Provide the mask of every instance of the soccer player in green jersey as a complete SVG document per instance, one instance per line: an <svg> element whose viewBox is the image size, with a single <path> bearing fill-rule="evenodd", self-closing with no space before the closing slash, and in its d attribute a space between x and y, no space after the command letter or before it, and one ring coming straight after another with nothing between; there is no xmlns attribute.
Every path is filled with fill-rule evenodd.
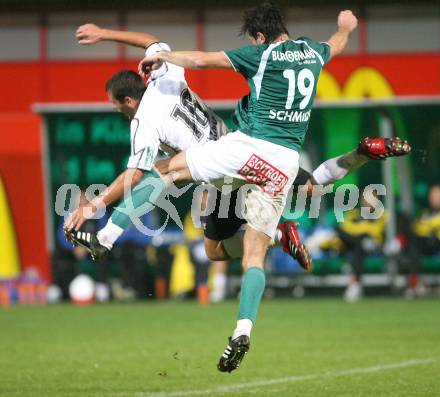
<svg viewBox="0 0 440 397"><path fill-rule="evenodd" d="M204 181L221 188L225 176L231 177L242 190L245 203L247 225L243 240L244 252L242 262L244 272L237 325L218 364L218 370L230 372L238 367L250 346L250 335L265 286L264 261L267 250L274 236L289 190L298 171L298 153L307 131L312 106L316 91L316 84L321 70L330 59L344 50L351 32L357 27L357 20L351 11L342 11L338 18L338 29L325 44L303 37L294 40L290 39L282 16L278 8L269 3L264 3L246 14L242 32L249 35L253 45L225 52L200 52L194 51L172 52L161 52L143 59L139 65L139 72L144 75L156 70L166 61L187 68L231 68L242 74L248 81L250 93L239 102L234 116L238 130L223 137L216 142L209 142L197 148L193 148L157 165L159 171L176 182L189 181Z"/></svg>

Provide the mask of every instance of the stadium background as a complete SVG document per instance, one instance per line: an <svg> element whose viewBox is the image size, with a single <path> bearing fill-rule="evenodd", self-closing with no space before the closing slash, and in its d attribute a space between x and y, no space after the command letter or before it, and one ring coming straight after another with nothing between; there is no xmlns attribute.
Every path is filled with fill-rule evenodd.
<svg viewBox="0 0 440 397"><path fill-rule="evenodd" d="M44 278L50 279L51 249L53 245L52 193L57 184L56 177L69 169L85 182L92 182L94 174L88 179L84 177L87 159L63 158L64 163L49 160L49 154L62 156L73 141L56 146L54 129L72 132L70 136L90 132L83 122L85 109L109 109L103 87L109 76L122 68L135 68L142 51L111 42L89 47L80 47L72 34L81 23L92 22L104 27L149 32L170 43L174 49L216 50L236 47L246 43L237 33L240 22L241 7L226 1L223 8L209 3L191 2L184 8L172 2L161 3L161 8L141 2L122 3L86 2L62 2L16 3L5 1L0 7L0 83L4 93L0 98L0 170L6 198L1 204L5 214L10 214L3 222L13 246L16 238L17 256L4 251L4 256L19 262L22 270L36 266ZM439 119L436 105L440 91L440 20L438 2L396 4L378 1L354 4L353 9L360 18L359 27L353 36L345 54L331 62L319 78L318 95L323 107L315 112L306 146L314 154L313 164L352 148L361 136L379 134L381 114L389 114L395 130L413 143L414 149L407 178L412 184L412 210L426 204L426 189L438 178ZM303 2L297 3L281 2L286 11L288 26L292 36L307 35L324 41L334 29L336 12L342 5L336 2ZM201 96L226 115L236 99L246 93L246 83L240 76L230 71L186 71L189 84ZM100 154L94 156L91 146L88 150L89 169L96 172L111 161L110 149L101 144ZM380 168L371 166L350 176L347 181L364 185L380 177ZM353 104L364 99L386 101L371 107L327 110L326 106L338 99ZM121 120L112 114L106 123L119 143ZM108 183L122 165L118 159L118 164L97 182ZM49 132L49 146L42 145L45 130ZM407 105L397 109L391 103ZM105 120L97 129L107 127ZM399 181L397 177L394 183L399 190ZM47 128L55 123L59 127ZM81 121L75 124L75 117Z"/></svg>

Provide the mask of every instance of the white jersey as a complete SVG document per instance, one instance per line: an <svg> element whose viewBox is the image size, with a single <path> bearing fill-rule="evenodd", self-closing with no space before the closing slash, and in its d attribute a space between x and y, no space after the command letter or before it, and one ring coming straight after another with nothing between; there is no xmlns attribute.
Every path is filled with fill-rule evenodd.
<svg viewBox="0 0 440 397"><path fill-rule="evenodd" d="M126 168L137 168L148 171L152 169L159 149L171 155L181 151L185 151L192 146L203 144L211 140L216 140L227 132L227 128L221 120L193 93L189 89L184 76L184 68L168 63L164 63L161 68L151 73L150 79L137 111L131 123L131 154ZM170 51L170 47L164 43L154 43L147 48L146 57L161 51Z"/></svg>

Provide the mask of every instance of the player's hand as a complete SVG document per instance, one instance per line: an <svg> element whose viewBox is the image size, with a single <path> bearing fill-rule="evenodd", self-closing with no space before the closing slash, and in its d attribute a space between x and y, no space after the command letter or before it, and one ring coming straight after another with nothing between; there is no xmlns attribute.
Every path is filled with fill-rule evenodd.
<svg viewBox="0 0 440 397"><path fill-rule="evenodd" d="M97 211L98 211L98 207L90 203L81 206L70 214L66 220L64 224L64 229L68 231L74 230L78 231L85 222L87 220L93 218Z"/></svg>
<svg viewBox="0 0 440 397"><path fill-rule="evenodd" d="M344 10L339 13L338 20L338 27L341 29L347 30L351 32L356 28L358 24L358 20L350 10Z"/></svg>
<svg viewBox="0 0 440 397"><path fill-rule="evenodd" d="M157 70L163 65L163 60L161 59L159 54L154 54L156 55L148 56L146 57L141 60L138 66L138 71L140 75L144 78L149 75L152 71Z"/></svg>
<svg viewBox="0 0 440 397"><path fill-rule="evenodd" d="M75 34L79 44L90 45L94 44L103 40L103 29L102 29L96 25L92 24L86 24L78 27Z"/></svg>

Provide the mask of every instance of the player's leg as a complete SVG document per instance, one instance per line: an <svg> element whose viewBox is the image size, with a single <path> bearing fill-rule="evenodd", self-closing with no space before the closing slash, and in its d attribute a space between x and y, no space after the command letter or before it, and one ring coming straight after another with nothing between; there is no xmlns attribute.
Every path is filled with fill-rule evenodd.
<svg viewBox="0 0 440 397"><path fill-rule="evenodd" d="M227 279L228 261L213 261L212 264L213 268L212 283L213 286L210 295L210 301L216 303L224 300L226 295Z"/></svg>
<svg viewBox="0 0 440 397"><path fill-rule="evenodd" d="M245 271L241 293L239 315L235 335L240 334L231 340L218 365L220 371L231 371L237 368L249 347L249 334L255 320L265 285L264 262L268 247L275 234L279 220L284 209L289 190L298 171L298 162L299 156L296 151L262 140L254 138L240 132L225 135L216 142L209 142L204 145L192 147L185 153L181 153L167 162L158 164L159 170L174 182L184 182L190 180L209 183L219 188L226 184L226 179L231 177L233 184L242 185L240 189L246 190L245 201L247 226L244 239L243 267Z"/></svg>
<svg viewBox="0 0 440 397"><path fill-rule="evenodd" d="M181 152L169 159L160 160L156 162L155 166L159 173L163 176L164 180L167 184L173 183L192 182L193 178L187 163L186 152Z"/></svg>
<svg viewBox="0 0 440 397"><path fill-rule="evenodd" d="M335 182L343 178L349 173L371 160L382 160L390 157L401 156L410 153L411 148L407 141L396 137L394 138L364 138L359 144L357 149L332 159L327 160L315 169L312 174L300 168L293 185L294 193L311 197L313 193L313 185L327 185ZM309 270L312 268L312 262L306 247L301 242L295 223L290 221L279 224L280 242L284 251L288 253L296 259L304 269Z"/></svg>
<svg viewBox="0 0 440 397"><path fill-rule="evenodd" d="M299 223L289 220L279 224L276 231L272 242L272 246L281 245L283 251L287 253L295 259L296 259L302 268L307 271L311 271L313 267L313 263L310 254L305 246L302 242L297 227ZM293 194L295 195L312 196L313 190L312 175L300 167L291 189Z"/></svg>
<svg viewBox="0 0 440 397"><path fill-rule="evenodd" d="M209 214L202 217L204 232L205 249L208 256L211 260L218 261L233 259L238 259L243 257L243 240L246 222L242 213L242 209L241 200L238 199L238 188L229 194L225 195L216 190L210 191L209 196L210 203L206 206L212 211ZM297 228L297 223L290 221L286 221L279 225L271 242L270 247L282 245L284 251L296 259L305 270L311 270L312 266L312 261L307 249L301 241ZM294 183L299 185L310 183L310 188L312 188L311 182L307 182L311 175L305 171L300 169ZM227 207L227 211L221 213L220 209Z"/></svg>
<svg viewBox="0 0 440 397"><path fill-rule="evenodd" d="M254 324L255 322L259 305L264 289L265 280L264 273L264 264L267 251L270 244L271 238L262 232L255 230L252 226L247 225L243 241L244 249L244 253L242 263L244 274L242 289L240 296L240 303L237 327L233 334L233 338L239 336L243 331L250 336L250 329L241 329L239 322L244 319L250 319Z"/></svg>
<svg viewBox="0 0 440 397"><path fill-rule="evenodd" d="M75 245L80 245L85 247L90 253L93 259L98 261L107 255L112 248L114 243L129 225L134 222L140 222L139 218L153 209L157 201L166 187L158 172L154 170L144 174L140 181L124 198L121 202L114 210L106 225L97 233L88 233L81 231L75 232L69 232L66 236Z"/></svg>
<svg viewBox="0 0 440 397"><path fill-rule="evenodd" d="M270 244L269 249L281 245L284 251L297 260L301 267L305 270L310 271L313 265L310 255L306 247L301 241L297 227L297 223L292 221L286 221L279 224L274 237ZM244 233L244 227L240 227L231 237L221 240L204 237L206 253L211 260L218 261L243 258L244 249L243 247Z"/></svg>
<svg viewBox="0 0 440 397"><path fill-rule="evenodd" d="M370 160L383 160L390 157L402 156L411 153L411 147L408 142L397 137L391 138L365 138L360 141L357 149L331 159L325 161L313 171L313 183L319 185L328 185L342 179L350 172L362 166Z"/></svg>
<svg viewBox="0 0 440 397"><path fill-rule="evenodd" d="M371 160L382 160L390 157L401 156L410 153L411 148L407 141L396 137L394 138L364 138L359 144L357 149L349 152L337 157L327 160L315 169L311 174L300 168L293 185L294 193L304 195L311 197L313 193L313 185L328 185L344 178L347 174L363 165ZM294 222L288 221L279 225L279 231L281 235L280 241L284 251L295 257L304 269L309 270L312 268L312 262L309 254L305 246L301 243L299 235Z"/></svg>
<svg viewBox="0 0 440 397"><path fill-rule="evenodd" d="M210 183L218 188L231 183L228 178L232 179L232 189L241 185L238 195L245 197L245 210L247 225L244 240L243 267L245 272L243 277L239 313L236 330L231 341L220 359L218 367L222 371L231 371L237 368L249 347L249 334L255 320L265 285L264 262L268 247L275 234L279 220L284 209L288 193L298 171L298 153L285 147L251 137L240 132L228 134L215 142L209 142L204 145L190 148L186 153L185 158L176 156L160 170L171 175L174 171L173 181L180 181L188 177L188 171L193 180Z"/></svg>
<svg viewBox="0 0 440 397"><path fill-rule="evenodd" d="M204 244L206 253L210 260L215 261L224 261L232 259L225 250L223 244L222 240L214 240L210 239L205 236L204 237Z"/></svg>
<svg viewBox="0 0 440 397"><path fill-rule="evenodd" d="M244 274L240 298L239 312L238 317L237 326L233 334L232 340L241 335L250 336L251 326L255 323L258 310L265 286L264 264L266 255L271 239L270 237L260 231L254 229L248 224L243 240L244 252L242 263ZM248 323L249 327L245 324L249 319L253 324Z"/></svg>
<svg viewBox="0 0 440 397"><path fill-rule="evenodd" d="M165 190L167 186L157 171L153 170L145 174L139 183L126 195L122 201L114 210L106 226L98 232L97 236L100 243L110 250L117 239L127 227L131 225L134 221L138 221L140 217L149 212L154 208L157 201Z"/></svg>
<svg viewBox="0 0 440 397"><path fill-rule="evenodd" d="M241 288L239 302L239 309L236 327L223 354L222 355L217 366L221 372L230 372L238 368L245 355L248 351L250 347L250 336L252 328L255 323L258 311L265 287L265 282L264 261L270 241L270 237L262 233L255 230L248 225L243 239L244 248L243 265L244 271Z"/></svg>
<svg viewBox="0 0 440 397"><path fill-rule="evenodd" d="M312 172L313 180L313 184L318 185L322 185L324 186L335 182L342 179L350 172L360 167L369 161L369 159L366 155L358 153L356 149L350 152L327 160L321 164Z"/></svg>
<svg viewBox="0 0 440 397"><path fill-rule="evenodd" d="M223 372L230 372L238 368L244 356L249 349L251 330L255 323L261 300L265 287L265 279L264 266L266 254L275 233L285 202L285 197L272 197L260 188L254 185L246 194L246 218L248 222L244 236L243 245L244 252L242 262L243 274L236 328L233 333L228 345L219 362L218 369Z"/></svg>
<svg viewBox="0 0 440 397"><path fill-rule="evenodd" d="M238 198L238 188L229 193L224 194L216 189L211 189L207 195L205 208L201 211L205 211L201 218L203 226L204 232L205 249L208 256L211 260L218 261L241 258L243 254L243 244L244 226L246 221L241 214L241 202Z"/></svg>

